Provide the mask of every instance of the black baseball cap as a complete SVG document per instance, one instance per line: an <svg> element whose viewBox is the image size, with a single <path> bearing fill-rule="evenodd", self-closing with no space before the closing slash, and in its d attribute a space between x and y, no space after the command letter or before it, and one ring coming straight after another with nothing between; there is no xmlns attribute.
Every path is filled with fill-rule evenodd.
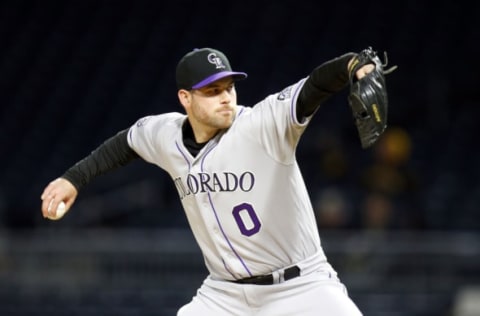
<svg viewBox="0 0 480 316"><path fill-rule="evenodd" d="M176 78L177 88L189 90L194 89L198 89L225 77L232 76L234 80L239 80L247 78L247 74L243 72L238 72L232 71L230 64L226 56L221 52L215 49L209 48L199 48L187 53L179 62L176 69Z"/></svg>

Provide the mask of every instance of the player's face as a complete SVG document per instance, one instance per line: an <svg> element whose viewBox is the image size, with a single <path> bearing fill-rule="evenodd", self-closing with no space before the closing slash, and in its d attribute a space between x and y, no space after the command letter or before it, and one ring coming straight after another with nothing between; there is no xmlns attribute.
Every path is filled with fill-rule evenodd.
<svg viewBox="0 0 480 316"><path fill-rule="evenodd" d="M191 101L188 108L186 108L191 121L195 121L200 126L212 129L224 129L230 127L233 121L235 114L237 98L232 78L228 77L219 80L199 89L190 91Z"/></svg>

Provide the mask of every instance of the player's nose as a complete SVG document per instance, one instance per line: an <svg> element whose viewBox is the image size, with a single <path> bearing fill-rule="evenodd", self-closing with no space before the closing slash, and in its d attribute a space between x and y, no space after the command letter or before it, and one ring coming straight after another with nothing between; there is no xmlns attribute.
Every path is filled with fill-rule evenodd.
<svg viewBox="0 0 480 316"><path fill-rule="evenodd" d="M220 93L220 97L221 103L227 103L227 104L231 102L232 98L232 96L230 92L226 90L224 90Z"/></svg>

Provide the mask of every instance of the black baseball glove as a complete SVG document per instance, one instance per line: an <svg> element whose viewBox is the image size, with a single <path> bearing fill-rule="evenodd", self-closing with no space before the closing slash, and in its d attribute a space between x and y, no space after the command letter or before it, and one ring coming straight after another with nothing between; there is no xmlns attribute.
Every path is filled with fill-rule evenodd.
<svg viewBox="0 0 480 316"><path fill-rule="evenodd" d="M367 148L375 144L387 127L388 101L385 76L395 70L398 66L394 66L387 70L385 68L388 62L386 51L384 54L385 64L380 60L376 52L369 47L358 54L349 67L350 83L350 92L348 98L360 139L362 148ZM355 75L358 69L367 64L373 64L376 68L358 81Z"/></svg>

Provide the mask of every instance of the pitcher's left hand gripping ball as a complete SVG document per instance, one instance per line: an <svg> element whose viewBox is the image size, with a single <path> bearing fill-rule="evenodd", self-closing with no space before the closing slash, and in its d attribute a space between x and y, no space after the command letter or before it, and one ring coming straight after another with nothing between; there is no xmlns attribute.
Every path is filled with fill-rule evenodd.
<svg viewBox="0 0 480 316"><path fill-rule="evenodd" d="M385 130L387 126L388 104L388 99L386 87L385 75L390 73L398 67L394 66L387 70L385 68L388 62L386 51L384 54L385 63L382 63L374 50L370 47L360 53L351 64L349 68L350 80L350 92L348 98L360 139L362 148L367 148L373 145L379 138ZM373 64L376 68L357 81L355 75L357 70L368 64Z"/></svg>

